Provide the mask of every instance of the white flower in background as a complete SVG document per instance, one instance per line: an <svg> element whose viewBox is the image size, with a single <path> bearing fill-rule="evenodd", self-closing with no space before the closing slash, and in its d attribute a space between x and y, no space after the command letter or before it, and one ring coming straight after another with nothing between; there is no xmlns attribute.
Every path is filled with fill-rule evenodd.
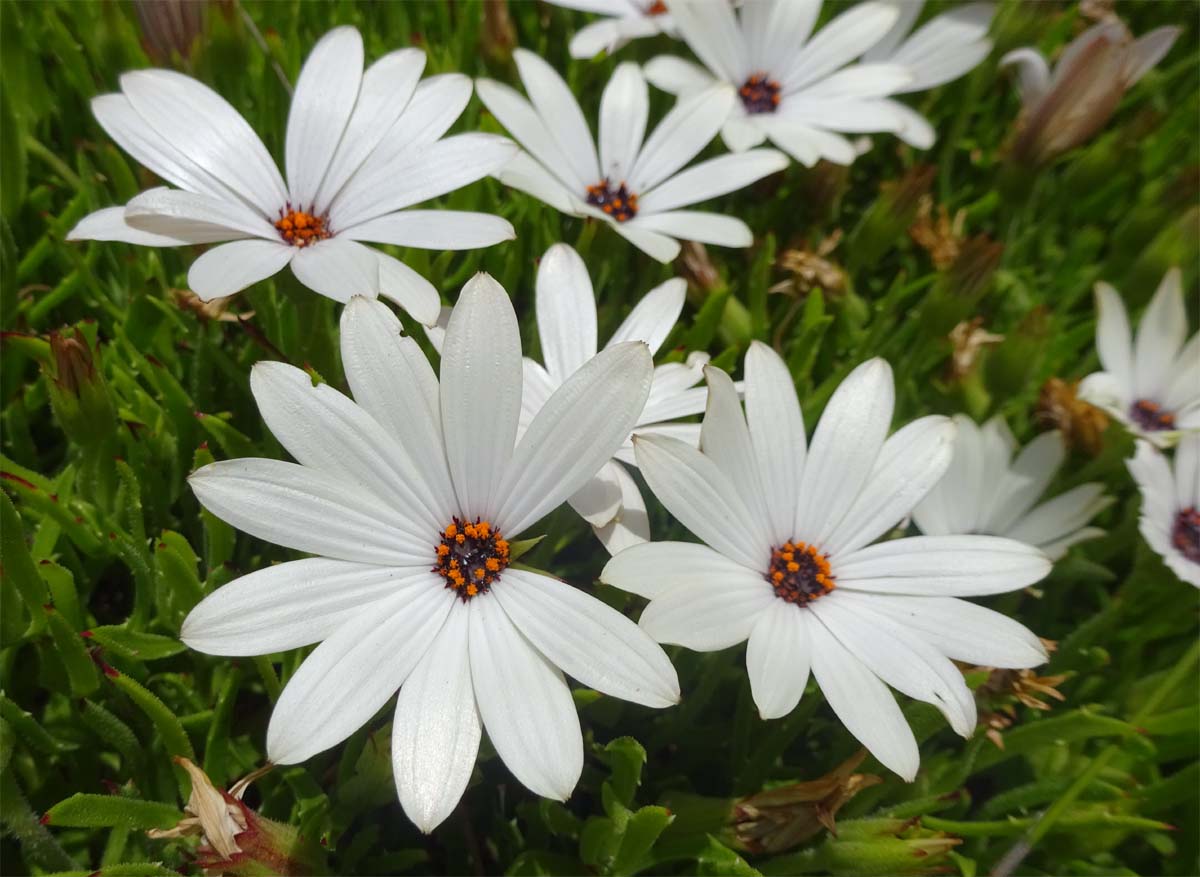
<svg viewBox="0 0 1200 877"><path fill-rule="evenodd" d="M1103 371L1086 376L1080 384L1079 397L1102 408L1124 424L1134 434L1164 448L1174 443L1183 432L1200 430L1200 332L1185 343L1188 325L1180 271L1176 268L1168 271L1140 320L1135 338L1131 331L1128 314L1119 293L1107 283L1096 283L1097 310L1096 347Z"/></svg>
<svg viewBox="0 0 1200 877"><path fill-rule="evenodd" d="M678 701L677 675L660 647L624 615L565 582L510 564L512 540L573 494L608 460L630 432L650 390L652 359L643 343L618 344L590 360L549 399L518 442L516 436L521 407L521 347L516 317L506 292L485 274L464 286L446 331L439 379L413 339L401 335L399 321L381 302L353 297L342 315L342 356L354 401L282 362L255 365L250 383L266 424L298 463L266 459L229 460L204 467L189 478L195 494L209 511L255 537L316 556L263 569L224 586L201 602L184 621L181 637L190 647L213 655L263 655L321 642L289 681L275 707L267 733L267 755L273 763L296 764L340 742L369 720L399 690L393 726L392 755L400 802L415 825L429 832L453 810L470 779L483 727L499 756L522 784L539 794L564 801L579 779L583 757L581 730L564 672L600 692L658 708Z"/></svg>
<svg viewBox="0 0 1200 877"><path fill-rule="evenodd" d="M701 651L720 650L748 640L746 660L753 697L763 718L783 717L798 704L811 671L844 726L888 768L911 781L920 762L915 739L887 686L938 707L958 734L970 735L976 720L974 698L952 660L1009 668L1031 668L1047 659L1039 640L1022 626L997 613L957 598L1014 591L1047 575L1051 563L1036 549L1010 539L977 535L919 536L871 544L901 521L942 476L951 460L955 426L945 416L924 417L887 436L895 402L890 366L878 358L857 367L834 392L808 447L800 408L788 368L771 349L755 341L745 359L745 416L732 383L722 371L708 368L709 402L702 426L701 451L666 436L635 438L639 466L651 490L673 515L705 543L653 542L631 547L609 561L600 580L651 599L639 622L656 639Z"/></svg>
<svg viewBox="0 0 1200 877"><path fill-rule="evenodd" d="M364 245L361 241L444 250L484 247L515 237L509 222L487 214L441 210L404 210L488 176L513 156L517 146L495 135L472 133L440 139L464 109L472 91L469 78L459 75L436 76L418 84L425 62L424 52L407 48L388 54L364 71L362 38L353 27L338 27L318 41L300 73L286 126L285 181L261 140L230 104L201 82L167 69L140 70L121 75L121 92L93 99L92 110L104 130L131 156L178 189L156 188L138 195L124 207L105 208L86 217L67 235L70 240L110 240L160 247L226 242L202 254L189 268L188 283L204 301L230 295L289 266L300 283L342 303L355 294L389 296L425 324L436 320L440 299L430 282L396 259Z"/></svg>
<svg viewBox="0 0 1200 877"><path fill-rule="evenodd" d="M904 94L927 90L957 79L980 64L992 50L992 42L986 37L995 11L991 3L971 3L956 7L932 19L910 34L912 28L924 6L924 0L899 0L899 18L886 35L861 57L861 62L873 64L895 64L907 68L913 76L912 81L896 90L894 94ZM928 149L935 143L936 133L926 118L900 102L888 100L887 104L901 117L902 127L896 132L899 137L917 148Z"/></svg>
<svg viewBox="0 0 1200 877"><path fill-rule="evenodd" d="M1128 461L1127 465L1143 496L1138 528L1148 544L1183 581L1200 588L1200 434L1191 434L1181 439L1176 449L1173 469L1162 452L1146 441L1139 441L1134 458Z"/></svg>
<svg viewBox="0 0 1200 877"><path fill-rule="evenodd" d="M866 2L850 8L812 36L821 3L798 0L766 0L744 3L738 15L729 3L673 2L669 5L682 39L686 41L705 67L671 56L658 56L646 65L646 78L657 87L688 100L719 82L735 91L737 100L729 101L721 130L725 144L737 153L769 139L807 167L822 159L849 165L856 157L855 147L841 133L898 132L907 120L886 97L909 86L914 76L905 66L894 64L855 64L851 63L886 35L899 18L899 9L886 3Z"/></svg>
<svg viewBox="0 0 1200 877"><path fill-rule="evenodd" d="M1042 433L1017 454L1017 443L1003 418L997 415L980 427L966 415L954 416L957 433L952 462L941 480L913 510L912 518L922 533L932 536L967 533L1002 536L1037 547L1052 560L1059 560L1073 544L1104 535L1103 529L1087 526L1088 522L1113 502L1101 483L1085 483L1039 504L1041 497L1062 464L1067 449L1059 431Z"/></svg>
<svg viewBox="0 0 1200 877"><path fill-rule="evenodd" d="M587 25L576 33L569 44L569 52L574 59L588 59L602 52L613 53L633 39L663 34L676 36L674 22L663 0L547 0L554 5L596 14L604 17Z"/></svg>
<svg viewBox="0 0 1200 877"><path fill-rule="evenodd" d="M1088 140L1108 122L1126 92L1167 54L1180 32L1179 27L1160 27L1135 40L1121 21L1107 21L1095 25L1076 37L1062 52L1052 73L1045 57L1031 47L1011 51L1001 58L1000 66L1015 65L1023 108L1019 134L1013 146L1013 156L1018 160L1034 165L1041 165Z"/></svg>
<svg viewBox="0 0 1200 877"><path fill-rule="evenodd" d="M543 257L538 271L536 289L536 316L544 366L529 358L525 359L520 432L524 430L555 391L597 353L597 311L592 284L582 259L569 245L554 244ZM644 501L625 465L636 465L631 440L627 441L582 490L570 498L571 506L589 523L611 554L651 537ZM694 386L702 380L707 354L695 352L683 363L666 363L655 368L649 396L635 427L636 434L667 434L697 445L701 425L666 422L704 411L707 389ZM612 336L605 348L631 340L645 341L654 355L672 331L685 301L686 281L674 277L646 294Z"/></svg>
<svg viewBox="0 0 1200 877"><path fill-rule="evenodd" d="M678 102L649 136L645 136L649 109L648 86L637 64L621 63L604 89L600 106L598 152L583 113L561 76L540 57L520 48L513 54L529 99L507 86L484 78L475 83L480 99L525 149L497 175L503 183L528 193L565 213L604 220L625 238L660 262L672 261L681 249L677 238L731 247L749 247L754 239L749 227L737 217L679 209L739 189L787 166L787 157L774 150L754 150L737 155L724 155L681 170L714 138L735 98L732 89L717 86Z"/></svg>

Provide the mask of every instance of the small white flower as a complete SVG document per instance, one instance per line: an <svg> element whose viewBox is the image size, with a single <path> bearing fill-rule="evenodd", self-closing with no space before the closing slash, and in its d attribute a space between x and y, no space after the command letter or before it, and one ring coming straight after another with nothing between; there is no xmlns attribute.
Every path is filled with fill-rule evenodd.
<svg viewBox="0 0 1200 877"><path fill-rule="evenodd" d="M928 21L913 33L909 33L924 7L924 0L901 0L897 4L900 13L896 22L884 37L862 56L861 62L876 64L895 64L907 68L913 75L913 80L893 93L902 94L924 91L957 79L981 63L992 50L992 42L986 37L995 11L991 3L971 3L956 7ZM935 131L925 117L900 102L887 100L887 104L901 117L902 125L896 134L911 145L923 149L931 148L936 138Z"/></svg>
<svg viewBox="0 0 1200 877"><path fill-rule="evenodd" d="M887 437L895 402L890 366L878 358L857 367L834 392L808 447L799 403L785 363L769 348L755 341L747 355L744 416L731 380L722 371L708 368L709 402L702 426L701 451L662 435L634 439L639 466L651 490L676 518L707 544L660 542L633 546L610 560L601 580L651 599L639 622L657 640L709 652L748 641L746 659L752 694L763 718L783 717L798 704L811 671L840 720L885 766L911 781L920 762L915 739L887 686L938 707L960 735L970 735L976 720L974 698L952 660L1011 668L1033 667L1047 659L1039 640L1022 626L993 611L956 598L1017 590L1047 575L1051 563L1037 550L1014 540L980 535L918 536L870 544L896 526L943 475L951 459L955 427L947 417L923 417Z"/></svg>
<svg viewBox="0 0 1200 877"><path fill-rule="evenodd" d="M569 52L574 59L588 59L603 51L612 54L633 39L664 34L674 37L677 32L664 0L547 0L554 5L594 13L603 17L578 31L569 43Z"/></svg>
<svg viewBox="0 0 1200 877"><path fill-rule="evenodd" d="M943 478L913 510L913 520L924 534L934 536L963 533L1003 536L1037 547L1053 561L1062 557L1073 544L1105 535L1102 529L1085 526L1093 517L1113 503L1113 498L1104 494L1104 484L1087 482L1038 505L1038 501L1062 464L1066 450L1061 434L1056 431L1041 434L1017 454L1017 444L1002 416L995 416L981 427L964 414L953 418L957 428L953 459Z"/></svg>
<svg viewBox="0 0 1200 877"><path fill-rule="evenodd" d="M671 261L679 252L678 238L731 247L748 247L754 241L750 229L740 219L715 213L679 209L744 187L787 166L787 157L774 150L754 150L737 155L723 155L682 170L715 136L735 99L732 88L716 86L679 102L646 138L649 107L648 87L639 67L632 63L621 63L603 92L600 105L598 152L583 113L561 76L540 57L520 48L513 54L529 99L507 86L484 78L475 83L480 99L525 149L497 175L501 182L528 193L565 213L604 220L625 238L660 262Z"/></svg>
<svg viewBox="0 0 1200 877"><path fill-rule="evenodd" d="M354 400L282 363L258 364L250 384L268 427L298 463L266 459L238 459L210 464L192 475L189 482L205 509L257 538L316 556L249 573L208 596L187 617L180 637L196 650L219 655L263 655L321 642L289 681L275 707L267 733L267 756L276 763L298 763L346 739L398 692L392 735L392 757L400 801L412 821L427 833L445 819L463 794L475 763L482 728L516 779L538 794L564 801L578 781L584 756L579 721L563 672L608 695L659 708L678 701L677 675L659 646L623 614L557 579L509 564L511 541L580 488L626 439L649 393L653 362L644 343L617 344L586 363L548 400L518 442L522 360L517 320L506 292L485 274L464 286L446 331L439 379L413 339L401 335L399 321L381 302L355 297L342 313L342 355Z"/></svg>
<svg viewBox="0 0 1200 877"><path fill-rule="evenodd" d="M1200 430L1200 332L1185 343L1188 325L1180 271L1175 267L1168 271L1142 316L1134 339L1125 305L1117 291L1105 282L1095 284L1097 307L1096 347L1103 371L1086 376L1080 384L1079 397L1108 411L1134 434L1164 448L1171 445L1185 432Z"/></svg>
<svg viewBox="0 0 1200 877"><path fill-rule="evenodd" d="M718 82L734 90L738 99L728 102L721 130L725 144L737 153L769 140L808 167L822 158L847 166L857 155L854 145L842 133L899 132L907 123L894 102L883 99L911 84L914 75L902 64L851 64L887 34L900 16L896 6L869 1L850 8L813 35L821 3L796 0L767 0L745 3L737 15L729 3L673 1L669 6L681 35L705 67L671 56L659 56L646 65L646 78L655 86L687 100Z"/></svg>
<svg viewBox="0 0 1200 877"><path fill-rule="evenodd" d="M538 271L536 289L536 316L544 366L529 358L524 359L524 388L520 431L525 429L551 394L597 353L597 312L592 284L582 259L569 245L554 244L543 257ZM611 554L650 538L648 517L639 489L623 464L636 465L632 443L628 438L614 456L580 492L570 498L570 504L589 523ZM708 354L694 352L682 363L668 363L656 367L647 404L638 418L636 434L667 434L696 445L699 439L700 424L667 422L704 411L707 391L695 385L701 381ZM631 340L645 341L654 355L672 330L685 302L686 281L674 277L647 293L612 336L605 348Z"/></svg>
<svg viewBox="0 0 1200 877"><path fill-rule="evenodd" d="M230 104L201 82L167 69L140 70L120 76L121 92L94 98L92 109L101 126L129 154L177 189L157 188L138 195L124 207L107 208L86 216L67 236L73 240L110 240L159 247L225 242L201 255L189 268L188 283L204 301L230 295L289 266L300 283L342 303L355 294L389 296L424 324L436 321L440 300L431 283L395 258L363 245L360 241L444 250L484 247L515 237L508 221L487 214L440 210L404 210L487 176L511 158L517 147L505 138L475 132L441 139L471 97L471 80L455 73L419 81L426 60L422 50L404 49L386 55L364 72L362 38L354 27L338 27L319 40L300 72L288 119L285 150L286 184L262 141Z"/></svg>
<svg viewBox="0 0 1200 877"><path fill-rule="evenodd" d="M1135 456L1126 463L1141 491L1142 501L1139 528L1144 539L1175 573L1185 582L1200 587L1200 434L1190 434L1181 439L1176 449L1173 469L1162 452L1145 440L1138 441Z"/></svg>

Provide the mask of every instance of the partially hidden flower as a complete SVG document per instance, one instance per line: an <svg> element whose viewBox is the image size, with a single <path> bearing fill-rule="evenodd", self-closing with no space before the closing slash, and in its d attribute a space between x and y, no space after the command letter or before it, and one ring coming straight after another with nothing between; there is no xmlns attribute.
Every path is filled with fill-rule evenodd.
<svg viewBox="0 0 1200 877"><path fill-rule="evenodd" d="M600 580L650 599L639 624L658 640L710 652L748 641L746 660L752 696L763 718L781 718L798 704L811 672L842 724L885 766L911 781L920 761L916 741L887 685L940 709L958 734L969 736L977 720L974 700L953 660L1013 668L1037 666L1047 658L1041 643L1028 629L998 613L958 598L1017 590L1046 576L1051 564L1040 551L1011 539L977 535L917 536L871 544L898 524L943 475L951 461L955 424L941 415L922 418L887 436L894 408L893 374L884 360L873 359L854 369L833 394L809 445L791 376L779 355L757 341L746 354L745 415L731 380L722 371L708 368L709 404L702 424L701 451L670 437L635 438L639 467L652 491L674 516L705 543L653 542L631 547L608 561Z"/></svg>
<svg viewBox="0 0 1200 877"><path fill-rule="evenodd" d="M315 556L250 573L210 594L185 620L180 638L199 651L220 655L264 655L321 642L283 688L267 730L267 755L274 763L296 764L343 741L396 695L391 749L399 800L412 822L428 833L446 818L463 794L473 769L483 727L500 758L523 785L538 794L565 801L579 778L584 758L580 724L564 672L602 693L658 708L678 701L677 675L660 647L624 615L556 578L513 564L513 540L582 487L628 437L651 387L652 360L644 343L617 344L590 360L553 394L517 441L521 407L521 347L516 317L506 292L488 275L478 275L464 287L446 330L439 376L383 303L356 296L343 312L341 353L354 400L283 363L259 363L251 373L251 387L267 425L297 462L246 458L214 463L193 473L189 483L207 510L257 538Z"/></svg>
<svg viewBox="0 0 1200 877"><path fill-rule="evenodd" d="M646 137L649 108L648 86L638 65L629 62L619 65L603 91L599 116L598 151L584 114L561 76L541 57L520 48L513 54L529 99L506 85L482 78L475 85L482 102L525 148L496 175L502 182L527 193L565 213L602 220L640 249L662 262L673 260L681 250L677 238L730 247L749 247L754 239L749 227L737 217L682 208L740 189L787 166L787 157L774 150L762 149L710 159L682 170L715 136L735 98L733 89L717 85L679 102Z"/></svg>
<svg viewBox="0 0 1200 877"><path fill-rule="evenodd" d="M597 312L592 284L585 265L574 249L562 243L553 245L542 258L536 282L536 317L544 366L529 358L525 358L520 432L530 424L547 399L597 353ZM636 466L632 443L628 437L619 450L569 502L590 525L611 554L650 538L649 524L644 501L626 466ZM655 368L647 404L638 418L634 433L671 435L694 445L699 441L700 424L669 422L703 412L708 391L695 385L701 381L708 354L694 352L683 362L666 363ZM604 349L632 340L644 341L655 354L672 330L685 302L686 283L675 277L647 292L611 337Z"/></svg>
<svg viewBox="0 0 1200 877"><path fill-rule="evenodd" d="M634 39L665 34L673 37L677 35L673 19L664 0L547 0L554 5L597 14L601 17L578 31L572 38L568 46L571 57L578 59L590 58L602 52L613 53Z"/></svg>
<svg viewBox="0 0 1200 877"><path fill-rule="evenodd" d="M1088 140L1108 122L1126 92L1167 54L1180 32L1177 26L1160 27L1135 40L1121 21L1107 21L1095 25L1076 37L1062 52L1052 73L1046 58L1034 48L1027 47L1014 50L1001 57L1000 66L1014 65L1023 106L1012 154L1015 161L1035 167L1043 165Z"/></svg>
<svg viewBox="0 0 1200 877"><path fill-rule="evenodd" d="M821 3L773 0L745 3L737 13L731 4L676 0L669 5L682 38L704 66L673 56L657 56L646 65L646 78L657 87L688 101L720 84L736 93L737 99L726 103L720 130L725 144L737 153L769 140L809 168L822 159L849 166L858 154L844 133L899 132L906 124L895 103L884 99L913 82L913 74L904 65L852 63L887 34L900 17L898 7L871 1L851 7L813 35Z"/></svg>
<svg viewBox="0 0 1200 877"><path fill-rule="evenodd" d="M1180 270L1174 267L1166 274L1138 323L1136 335L1132 333L1129 317L1120 294L1108 283L1097 283L1095 289L1097 303L1096 348L1103 370L1084 377L1079 387L1079 397L1105 410L1135 435L1163 448L1171 445L1184 433L1200 429L1200 331L1185 343L1188 325Z"/></svg>
<svg viewBox="0 0 1200 877"><path fill-rule="evenodd" d="M1138 441L1135 456L1127 464L1141 492L1142 507L1139 519L1139 529L1146 542L1183 581L1200 588L1200 434L1192 433L1181 439L1175 451L1173 466L1159 449L1147 441Z"/></svg>
<svg viewBox="0 0 1200 877"><path fill-rule="evenodd" d="M322 36L301 70L288 118L285 149L286 183L262 141L238 112L207 85L173 70L151 69L122 74L120 92L94 98L91 109L102 127L131 156L176 188L160 187L143 192L123 207L104 208L85 217L70 232L67 239L117 241L160 248L220 242L191 263L188 284L204 300L231 295L289 266L302 285L342 303L354 294L390 297L423 323L435 322L441 299L429 281L397 259L364 245L363 241L440 250L484 247L515 237L510 223L496 216L470 212L404 209L477 181L501 167L517 151L514 143L495 135L471 133L442 138L470 100L471 82L466 76L450 74L419 81L426 61L423 51L409 48L389 53L364 71L362 37L354 27L339 27Z"/></svg>
<svg viewBox="0 0 1200 877"><path fill-rule="evenodd" d="M963 533L1003 536L1037 547L1052 560L1060 559L1072 545L1105 535L1103 530L1087 523L1115 501L1098 481L1082 484L1045 501L1039 502L1064 461L1066 449L1062 435L1056 431L1042 433L1018 452L1018 445L1003 417L995 416L980 427L967 415L954 416L957 431L953 459L943 478L913 510L913 519L922 533L932 536Z"/></svg>
<svg viewBox="0 0 1200 877"><path fill-rule="evenodd" d="M996 8L990 3L967 3L940 14L910 33L925 4L923 0L900 0L897 4L899 16L890 30L862 56L861 61L868 64L891 64L903 66L912 74L912 80L893 93L904 94L928 90L959 78L980 64L991 53L992 41L986 37ZM886 103L901 118L901 126L896 132L901 139L917 148L928 149L935 143L936 132L925 117L900 102L888 99Z"/></svg>

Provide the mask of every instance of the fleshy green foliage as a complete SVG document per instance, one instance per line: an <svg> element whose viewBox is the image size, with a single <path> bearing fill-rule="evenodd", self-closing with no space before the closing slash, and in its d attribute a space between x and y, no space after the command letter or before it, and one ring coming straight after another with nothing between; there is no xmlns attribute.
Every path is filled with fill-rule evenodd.
<svg viewBox="0 0 1200 877"><path fill-rule="evenodd" d="M335 308L280 275L231 301L228 320L211 319L177 303L194 251L63 243L64 233L87 211L122 202L156 181L109 140L88 112L88 98L114 89L123 69L171 65L207 81L248 117L276 156L281 152L288 94L305 54L328 27L351 22L363 31L370 60L407 43L426 48L429 73L455 70L515 81L503 47L486 36L482 2L212 4L190 52L157 58L130 3L0 3L0 278L3 457L0 620L0 798L2 873L195 874L195 839L149 840L144 829L174 825L191 785L171 756L193 758L221 788L262 764L270 706L303 654L233 661L190 652L176 639L182 619L197 600L237 575L289 557L287 552L237 534L199 508L184 479L211 459L283 453L256 415L247 380L254 361L287 358L340 387ZM911 786L887 774L837 813L841 830L774 858L732 850L723 829L731 798L829 772L857 748L813 686L791 717L764 723L753 710L740 649L707 655L672 649L685 696L680 707L657 712L577 691L588 754L581 783L566 805L537 798L518 786L486 744L463 804L430 838L405 820L392 787L386 710L336 750L259 778L246 802L323 846L331 873L682 874L988 872L1015 848L1018 874L1194 874L1198 868L1197 592L1178 581L1136 535L1137 496L1123 464L1131 442L1112 426L1092 454L1076 450L1054 489L1100 479L1119 500L1099 519L1109 536L1075 548L1036 589L987 601L1060 645L1042 675L1069 674L1049 713L1017 705L1000 749L980 731L964 742L928 706L905 703L921 744L922 772ZM926 413L1005 414L1022 441L1046 425L1035 413L1039 390L1049 378L1074 379L1094 369L1092 283L1105 278L1139 309L1169 265L1182 266L1194 327L1200 211L1197 203L1200 72L1194 4L1166 2L1119 7L1136 34L1168 22L1185 28L1170 56L1126 97L1112 123L1093 141L1017 187L1003 156L1019 101L994 59L1027 42L1054 53L1085 25L1073 3L1003 3L995 54L969 77L914 100L941 134L925 155L882 135L851 169L794 167L716 206L747 221L759 239L747 252L711 249L708 282L696 284L666 356L703 348L734 372L749 339L766 339L789 360L810 426L841 377L867 356L884 355L897 371L898 423ZM447 207L498 212L512 221L519 239L475 254L396 252L433 281L449 303L475 270L491 271L512 295L533 355L532 294L535 260L555 240L573 242L593 272L605 338L642 293L673 274L611 234L487 181L442 199ZM934 203L1002 246L995 271L975 280L938 270L905 231L913 209L896 216L881 186L926 163ZM615 60L569 61L566 36L586 18L535 2L510 4L517 42L550 58L593 116ZM603 551L577 519L562 510L547 519L527 561L587 587L603 565ZM49 332L75 335L99 347L87 421L56 396ZM847 236L826 258L847 268L845 283L796 289L779 263L787 250L811 250L839 229ZM972 316L1003 337L961 377L950 373L948 329ZM683 49L661 38L627 46L620 60ZM474 100L455 130L497 129ZM598 595L637 617L640 600L597 586ZM684 536L655 505L651 519L659 539ZM655 92L655 114L670 103Z"/></svg>

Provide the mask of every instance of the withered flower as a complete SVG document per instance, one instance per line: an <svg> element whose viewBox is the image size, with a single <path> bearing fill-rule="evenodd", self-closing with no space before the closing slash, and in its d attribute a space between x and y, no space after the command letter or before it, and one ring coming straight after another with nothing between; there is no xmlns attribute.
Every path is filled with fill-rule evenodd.
<svg viewBox="0 0 1200 877"><path fill-rule="evenodd" d="M1061 702L1066 698L1058 689L1071 675L1067 673L1041 677L1032 669L1001 669L986 667L966 668L965 673L988 673L987 680L976 689L976 699L980 706L980 722L987 728L986 735L998 748L1004 749L1002 732L1013 725L1017 718L1017 704L1039 711L1050 711L1053 705L1046 698ZM1048 652L1053 652L1057 644L1051 640L1041 639Z"/></svg>
<svg viewBox="0 0 1200 877"><path fill-rule="evenodd" d="M958 257L964 236L966 210L959 210L951 220L945 205L938 205L935 214L933 198L926 194L919 198L915 219L909 229L909 235L917 245L928 252L935 267L939 270L945 270L953 264Z"/></svg>
<svg viewBox="0 0 1200 877"><path fill-rule="evenodd" d="M951 330L948 337L952 345L952 350L949 365L950 378L957 381L961 380L973 372L976 367L979 357L985 347L997 344L1004 340L1004 336L987 331L983 326L983 317L976 317L959 323Z"/></svg>
<svg viewBox="0 0 1200 877"><path fill-rule="evenodd" d="M203 321L237 322L254 316L254 311L242 313L233 312L228 309L233 297L223 297L205 300L189 289L171 288L169 292L176 305L181 309L193 312Z"/></svg>
<svg viewBox="0 0 1200 877"><path fill-rule="evenodd" d="M1079 380L1065 381L1059 378L1050 378L1040 389L1035 411L1035 415L1039 423L1059 430L1068 446L1091 456L1097 456L1103 448L1103 436L1110 420L1103 410L1083 400L1078 397Z"/></svg>
<svg viewBox="0 0 1200 877"><path fill-rule="evenodd" d="M682 241L680 253L676 260L676 268L680 276L687 280L689 286L707 293L724 285L718 271L711 261L704 244L692 241Z"/></svg>
<svg viewBox="0 0 1200 877"><path fill-rule="evenodd" d="M821 241L813 251L806 248L785 250L780 256L778 262L780 267L791 273L791 277L772 286L770 292L804 296L818 288L828 295L837 295L846 291L847 281L846 272L841 265L827 257L837 248L842 238L842 231L838 229Z"/></svg>

